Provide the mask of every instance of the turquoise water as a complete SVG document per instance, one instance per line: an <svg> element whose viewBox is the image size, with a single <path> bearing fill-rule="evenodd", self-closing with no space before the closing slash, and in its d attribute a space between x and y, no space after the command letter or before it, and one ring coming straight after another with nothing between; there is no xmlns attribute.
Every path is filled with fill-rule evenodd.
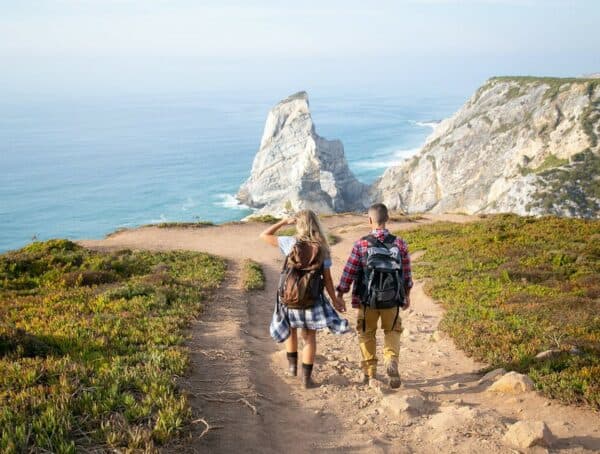
<svg viewBox="0 0 600 454"><path fill-rule="evenodd" d="M74 239L100 237L118 228L156 222L204 220L222 222L239 219L251 213L248 209L236 205L233 196L240 185L249 175L253 158L257 150L268 110L279 100L259 95L236 96L196 94L192 95L49 98L4 100L0 107L0 156L2 167L0 190L0 251L18 248L35 238L40 239L63 237ZM327 138L342 139L350 167L361 181L372 182L388 165L414 153L431 131L431 127L423 122L445 118L457 109L464 100L459 97L418 98L407 96L322 96L310 95L311 109L318 133Z"/></svg>

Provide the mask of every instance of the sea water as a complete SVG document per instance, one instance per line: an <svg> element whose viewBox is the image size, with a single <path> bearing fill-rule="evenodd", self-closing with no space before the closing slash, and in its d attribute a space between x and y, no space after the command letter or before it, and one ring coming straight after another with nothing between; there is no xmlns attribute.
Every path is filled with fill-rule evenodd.
<svg viewBox="0 0 600 454"><path fill-rule="evenodd" d="M235 192L249 175L268 111L277 100L268 95L231 95L214 94L44 97L5 100L0 106L0 251L18 248L34 239L65 238L75 239L100 237L119 228L159 222L204 220L217 223L241 219L253 211L235 201ZM351 169L361 182L372 183L387 167L416 153L437 120L447 117L465 101L459 96L423 98L404 95L336 95L329 93L310 95L310 106L317 133L325 138L341 140Z"/></svg>

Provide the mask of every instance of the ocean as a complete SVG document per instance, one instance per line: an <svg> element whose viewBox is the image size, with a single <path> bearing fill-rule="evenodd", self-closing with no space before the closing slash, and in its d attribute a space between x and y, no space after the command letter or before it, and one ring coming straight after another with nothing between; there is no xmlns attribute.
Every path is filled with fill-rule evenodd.
<svg viewBox="0 0 600 454"><path fill-rule="evenodd" d="M16 249L35 239L63 238L76 239L101 237L119 228L159 222L204 220L218 223L240 219L250 214L252 210L237 204L234 194L250 173L253 158L257 151L268 111L279 100L270 95L213 94L202 94L33 97L4 100L0 106L0 157L2 169L0 184L0 251ZM425 98L407 95L309 94L311 110L318 134L329 139L338 138L343 142L350 167L361 181L371 183L390 165L416 153L436 122L451 115L466 99L459 96Z"/></svg>

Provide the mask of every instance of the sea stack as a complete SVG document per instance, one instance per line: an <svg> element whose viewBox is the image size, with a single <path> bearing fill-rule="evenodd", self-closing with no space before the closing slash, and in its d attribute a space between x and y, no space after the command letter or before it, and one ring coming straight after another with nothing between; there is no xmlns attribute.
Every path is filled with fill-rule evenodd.
<svg viewBox="0 0 600 454"><path fill-rule="evenodd" d="M258 214L282 215L301 209L312 209L320 213L330 213L365 209L368 203L368 187L357 180L349 169L341 141L322 138L316 133L309 109L308 96L306 92L299 92L281 101L271 109L268 115L259 149L254 159L250 177L240 188L236 196L240 202L258 210Z"/></svg>

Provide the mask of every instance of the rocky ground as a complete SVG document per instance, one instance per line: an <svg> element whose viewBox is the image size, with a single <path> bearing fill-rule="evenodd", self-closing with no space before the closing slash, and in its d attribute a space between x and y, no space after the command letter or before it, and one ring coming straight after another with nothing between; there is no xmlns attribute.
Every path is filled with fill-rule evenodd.
<svg viewBox="0 0 600 454"><path fill-rule="evenodd" d="M202 316L190 330L191 369L189 375L181 379L181 385L189 395L195 416L190 436L166 448L165 452L301 452L480 453L550 452L583 453L600 452L600 419L597 413L585 408L565 406L544 398L534 391L528 378L499 370L484 377L482 371L486 366L465 356L437 327L443 310L423 292L423 283L417 281L412 296L412 307L402 314L403 331L400 363L403 386L397 390L372 390L361 383L357 338L354 332L341 336L319 332L315 376L319 388L303 390L298 379L284 376L285 352L269 338L268 325L273 310L277 275L282 262L278 250L262 244L257 238L264 225L249 223L193 229L169 229L149 227L121 232L103 240L81 241L83 245L98 249L139 248L160 250L179 249L200 250L226 257L229 261L229 273L221 289L214 295ZM335 279L339 276L353 241L367 231L364 217L341 215L325 219L326 226L342 240L332 248ZM248 256L262 264L267 279L265 291L248 292L241 291L238 278L240 262ZM431 215L418 222L392 224L391 230L418 228L420 224L444 220L467 222L473 218L463 216ZM356 320L355 310L349 309L347 316L353 328ZM418 261L422 253L413 250L413 260Z"/></svg>

